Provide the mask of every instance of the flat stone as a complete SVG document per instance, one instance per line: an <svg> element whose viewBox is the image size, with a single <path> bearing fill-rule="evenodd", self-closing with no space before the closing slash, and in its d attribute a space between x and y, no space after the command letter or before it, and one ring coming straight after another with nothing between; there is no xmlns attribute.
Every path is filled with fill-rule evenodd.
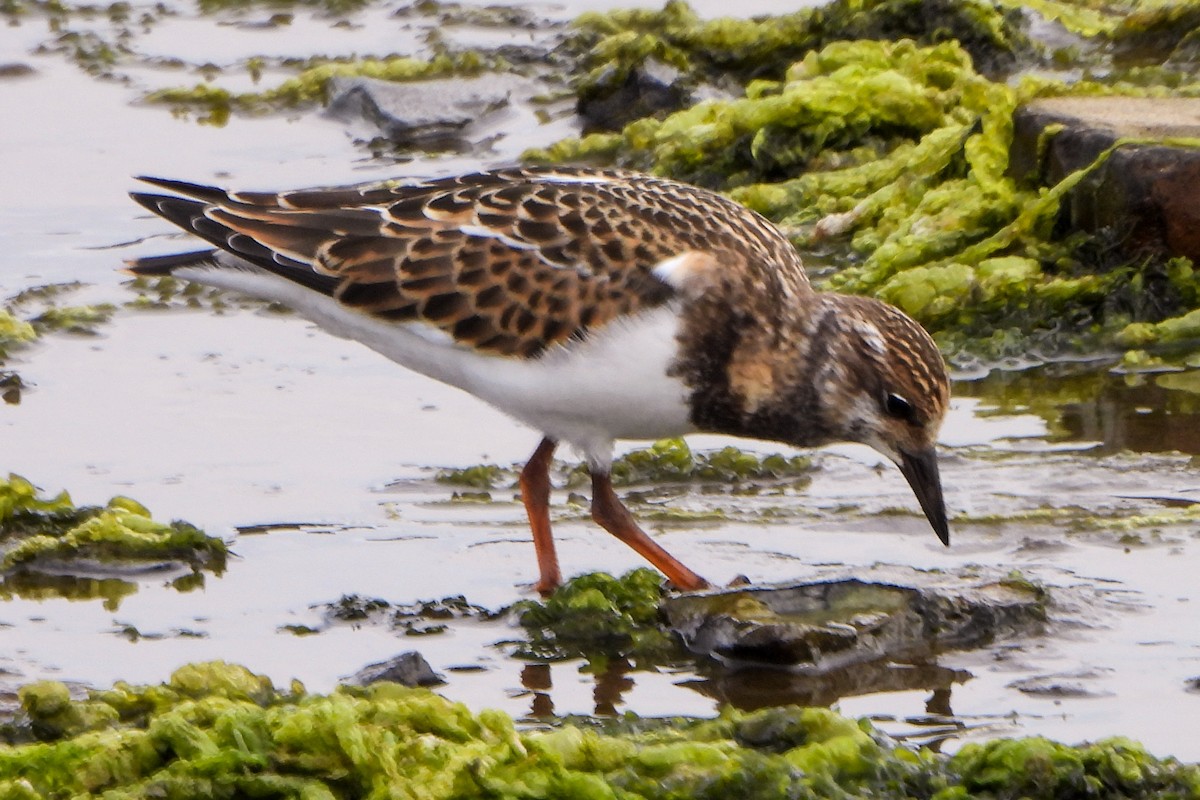
<svg viewBox="0 0 1200 800"><path fill-rule="evenodd" d="M1088 684L1106 677L1108 671L1100 670L1082 670L1077 672L1034 676L1009 683L1009 687L1028 695L1053 700L1091 698L1111 696L1111 692L1089 688Z"/></svg>
<svg viewBox="0 0 1200 800"><path fill-rule="evenodd" d="M1010 156L1010 172L1017 179L1050 186L1074 171L1086 167L1121 139L1146 140L1121 146L1104 164L1071 191L1063 204L1060 222L1072 229L1092 231L1111 229L1121 236L1121 249L1134 256L1150 252L1185 256L1200 262L1200 148L1171 143L1170 139L1200 139L1200 98L1069 97L1038 100L1019 108L1014 117L1014 136ZM1052 124L1065 126L1043 143L1043 134Z"/></svg>
<svg viewBox="0 0 1200 800"><path fill-rule="evenodd" d="M471 78L455 78L397 82L361 77L335 77L329 80L327 89L330 101L325 112L327 116L349 123L365 123L374 131L397 145L457 149L470 146L474 138L473 131L481 121L507 107L514 92L529 87L529 82L518 76L491 73Z"/></svg>
<svg viewBox="0 0 1200 800"><path fill-rule="evenodd" d="M760 587L675 597L662 604L669 626L680 634L689 648L735 666L768 666L817 675L830 674L850 666L887 660L919 658L945 649L980 646L1006 634L1040 632L1046 617L1044 592L1023 584L1001 580L940 578L930 583L871 582L854 578L771 587Z"/></svg>

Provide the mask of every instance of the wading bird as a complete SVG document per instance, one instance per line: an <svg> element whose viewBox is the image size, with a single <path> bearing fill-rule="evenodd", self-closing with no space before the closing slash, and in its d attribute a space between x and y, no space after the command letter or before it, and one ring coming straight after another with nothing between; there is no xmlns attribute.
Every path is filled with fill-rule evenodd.
<svg viewBox="0 0 1200 800"><path fill-rule="evenodd" d="M558 442L568 443L584 455L593 480L592 515L601 526L637 551L684 591L709 585L645 534L612 489L610 474L614 439L656 439L696 432L728 434L810 447L841 441L865 442L897 464L942 543L950 539L934 445L950 397L942 356L926 331L897 309L874 299L814 291L792 244L768 220L720 195L678 182L624 171L560 167L503 169L434 180L277 192L236 192L160 178L142 179L168 193L133 193L136 201L217 248L132 261L128 269L138 275L166 275L281 302L335 335L356 340L408 368L467 391L545 435L519 478L539 565L538 591L549 592L562 582L549 519L549 465Z"/></svg>

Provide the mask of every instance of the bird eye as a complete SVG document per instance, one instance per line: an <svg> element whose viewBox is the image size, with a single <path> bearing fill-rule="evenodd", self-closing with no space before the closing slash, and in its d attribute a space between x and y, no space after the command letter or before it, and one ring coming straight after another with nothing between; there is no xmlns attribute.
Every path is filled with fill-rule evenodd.
<svg viewBox="0 0 1200 800"><path fill-rule="evenodd" d="M905 421L911 421L914 414L914 407L906 398L894 393L888 393L885 399L885 409L887 414L894 418Z"/></svg>

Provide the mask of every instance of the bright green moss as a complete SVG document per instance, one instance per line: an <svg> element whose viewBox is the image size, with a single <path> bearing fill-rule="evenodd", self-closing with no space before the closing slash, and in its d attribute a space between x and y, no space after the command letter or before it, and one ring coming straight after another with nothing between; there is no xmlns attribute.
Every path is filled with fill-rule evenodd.
<svg viewBox="0 0 1200 800"><path fill-rule="evenodd" d="M41 515L49 517L59 517L73 512L75 508L65 490L52 498L42 498L37 488L29 481L19 476L10 474L7 480L0 479L0 526L10 526L17 520L30 515Z"/></svg>
<svg viewBox="0 0 1200 800"><path fill-rule="evenodd" d="M606 573L589 573L571 579L543 601L522 601L513 608L529 639L521 646L520 654L539 658L579 658L602 659L618 656L657 663L680 659L683 651L677 639L659 623L658 604L664 593L661 577L654 569L638 568L617 579Z"/></svg>
<svg viewBox="0 0 1200 800"><path fill-rule="evenodd" d="M984 794L995 797L1102 797L1169 796L1189 798L1200 797L1200 770L1154 759L1133 741L1116 738L1074 748L1039 737L965 745L949 762L949 770L961 778L962 788L972 795Z"/></svg>
<svg viewBox="0 0 1200 800"><path fill-rule="evenodd" d="M123 685L73 701L61 683L39 683L21 690L22 716L4 732L13 744L0 747L0 796L7 798L63 798L102 794L111 799L158 797L399 798L446 800L478 797L679 800L890 797L1085 797L1103 800L1200 796L1200 768L1153 758L1133 742L1116 739L1075 748L1036 738L968 744L953 758L894 745L869 727L825 709L778 708L749 713L727 711L713 720L620 720L605 727L566 725L547 731L519 731L508 717L492 710L476 714L429 691L388 684L342 689L326 696L308 694L299 685L284 693L240 667L214 662L183 667L166 685L143 687Z"/></svg>
<svg viewBox="0 0 1200 800"><path fill-rule="evenodd" d="M1068 30L1083 36L1092 37L1111 34L1117 29L1128 10L1128 3L1124 9L1121 2L1090 6L1085 2L1060 2L1056 0L1035 0L1031 2L1016 3L1011 0L1000 0L1001 5L1013 10L1030 9L1045 19L1057 22Z"/></svg>
<svg viewBox="0 0 1200 800"><path fill-rule="evenodd" d="M969 56L953 42L924 49L908 41L896 43L859 41L834 43L810 54L787 70L784 82L754 85L743 99L705 101L660 120L642 119L624 128L619 160L709 186L728 187L758 181L764 177L803 171L808 162L826 151L852 148L871 136L920 136L951 123L969 123L971 113L1011 112L1012 98L1005 99L997 109L995 93L1005 94L1002 86L990 84L971 72ZM579 153L611 149L612 137L585 137L576 144ZM554 155L563 155L567 145L560 144Z"/></svg>

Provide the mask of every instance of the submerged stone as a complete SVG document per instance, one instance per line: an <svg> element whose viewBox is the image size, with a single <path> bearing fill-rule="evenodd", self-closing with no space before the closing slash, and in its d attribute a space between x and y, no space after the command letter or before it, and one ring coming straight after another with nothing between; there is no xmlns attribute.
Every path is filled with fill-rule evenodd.
<svg viewBox="0 0 1200 800"><path fill-rule="evenodd" d="M102 583L117 576L129 578L165 570L190 569L195 576L206 570L220 574L224 569L229 550L221 538L210 537L184 521L167 523L155 520L143 505L127 497L113 497L105 507L75 506L66 491L48 499L29 481L14 474L0 480L0 594L14 592L23 594L30 585L25 578L34 574L56 578L85 578L88 584ZM78 595L75 582L59 581L35 583L38 591L61 584L67 596L103 596L111 600L111 592L91 591Z"/></svg>
<svg viewBox="0 0 1200 800"><path fill-rule="evenodd" d="M475 138L472 133L477 124L508 106L513 93L533 94L529 82L517 76L501 74L487 74L483 76L398 82L367 77L331 77L325 89L330 99L326 114L343 122L365 122L385 138L398 145L458 149L470 146Z"/></svg>
<svg viewBox="0 0 1200 800"><path fill-rule="evenodd" d="M1045 595L1038 587L1013 580L950 580L918 585L848 579L784 586L751 588L667 598L661 605L671 628L680 634L689 648L732 665L767 665L823 675L852 665L927 655L940 649L973 647L1013 633L1039 631L1045 619Z"/></svg>

